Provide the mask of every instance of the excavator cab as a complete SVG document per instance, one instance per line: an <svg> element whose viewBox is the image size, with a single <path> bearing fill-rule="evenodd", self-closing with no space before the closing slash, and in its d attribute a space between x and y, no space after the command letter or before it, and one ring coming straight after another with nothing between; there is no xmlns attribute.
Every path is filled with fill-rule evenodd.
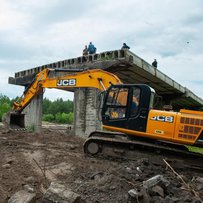
<svg viewBox="0 0 203 203"><path fill-rule="evenodd" d="M133 84L121 84L117 85L112 85L107 91L105 96L104 101L102 112L102 119L104 127L108 126L112 127L111 130L115 130L112 128L119 128L133 130L137 131L146 132L147 122L149 110L153 108L155 92L152 88L146 85L140 84L137 85Z"/></svg>

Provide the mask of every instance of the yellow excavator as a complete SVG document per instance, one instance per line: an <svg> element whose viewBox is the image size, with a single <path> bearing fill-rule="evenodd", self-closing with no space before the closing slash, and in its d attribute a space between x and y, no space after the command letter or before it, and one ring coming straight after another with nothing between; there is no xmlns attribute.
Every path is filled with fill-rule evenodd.
<svg viewBox="0 0 203 203"><path fill-rule="evenodd" d="M152 142L154 147L160 141L170 149L174 146L182 148L185 145L203 146L203 112L199 111L187 110L181 109L178 113L170 110L160 110L154 109L155 92L154 89L147 85L143 84L123 84L118 77L111 73L99 69L95 69L73 73L68 72L66 75L64 70L63 74L58 74L57 69L45 69L38 73L33 81L25 91L20 99L13 104L12 111L7 114L4 118L4 123L7 127L12 128L19 127L24 128L24 115L22 112L25 107L31 102L33 98L43 91L44 88L55 88L65 90L76 88L83 88L87 87L96 88L105 93L103 98L101 112L103 127L106 131L101 131L92 132L84 145L84 153L95 154L102 152L104 146L117 146L127 148L135 148L139 145L147 145L151 147Z"/></svg>

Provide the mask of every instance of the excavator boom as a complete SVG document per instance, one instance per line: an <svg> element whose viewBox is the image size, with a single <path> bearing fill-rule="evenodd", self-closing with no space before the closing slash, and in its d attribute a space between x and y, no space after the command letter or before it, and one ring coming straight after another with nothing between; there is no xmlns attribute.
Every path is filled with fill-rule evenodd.
<svg viewBox="0 0 203 203"><path fill-rule="evenodd" d="M3 122L6 128L14 129L19 128L25 128L24 119L24 115L22 112L27 105L31 102L33 98L42 93L44 88L54 88L64 90L72 90L75 88L96 88L102 91L106 91L112 84L121 84L120 79L113 74L107 72L100 69L89 70L75 73L67 69L63 70L64 71L52 69L45 69L38 73L33 81L26 89L23 94L18 100L13 103L12 111L4 115Z"/></svg>

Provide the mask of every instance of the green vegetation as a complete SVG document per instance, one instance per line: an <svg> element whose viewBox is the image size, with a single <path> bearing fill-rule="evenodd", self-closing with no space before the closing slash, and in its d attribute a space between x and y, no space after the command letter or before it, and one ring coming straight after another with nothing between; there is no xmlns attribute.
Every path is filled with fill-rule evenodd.
<svg viewBox="0 0 203 203"><path fill-rule="evenodd" d="M43 101L43 119L44 121L60 123L72 124L73 122L74 117L73 116L73 102L69 100L65 101L64 102L61 98L54 101L53 102L48 99L45 98Z"/></svg>
<svg viewBox="0 0 203 203"><path fill-rule="evenodd" d="M12 100L11 101L8 97L1 94L0 95L0 121L2 121L2 117L4 113L8 112L11 108Z"/></svg>
<svg viewBox="0 0 203 203"><path fill-rule="evenodd" d="M69 100L65 101L62 99L57 99L56 101L52 101L46 98L43 101L43 118L42 118L44 121L60 123L68 124L72 124L73 122L74 117L73 116L73 102ZM11 109L13 101L15 101L18 99L16 98L13 100L8 97L4 95L0 94L0 121L2 121L2 118L3 114L7 112Z"/></svg>
<svg viewBox="0 0 203 203"><path fill-rule="evenodd" d="M203 149L198 147L191 146L187 146L187 147L189 150L189 151L197 153L199 153L203 154Z"/></svg>

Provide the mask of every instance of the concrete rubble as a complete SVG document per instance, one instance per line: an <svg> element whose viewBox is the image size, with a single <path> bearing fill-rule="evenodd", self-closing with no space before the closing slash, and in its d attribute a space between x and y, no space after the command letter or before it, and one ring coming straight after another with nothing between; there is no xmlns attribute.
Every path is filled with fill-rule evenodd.
<svg viewBox="0 0 203 203"><path fill-rule="evenodd" d="M169 203L180 202L191 202L200 203L202 202L200 198L199 193L195 193L198 195L195 197L189 192L183 187L178 187L169 181L161 175L157 175L150 178L145 181L143 181L143 184L139 187L135 189L132 189L128 191L129 198L128 203L133 203L137 202L142 203L161 202L165 203L165 202ZM203 179L199 177L192 179L192 182L199 182L202 187ZM196 190L201 189L203 189L198 185L196 185Z"/></svg>
<svg viewBox="0 0 203 203"><path fill-rule="evenodd" d="M81 196L74 192L69 188L66 186L56 182L52 182L50 185L50 186L46 192L43 198L43 203L58 203L56 202L65 203L84 203L86 202L81 199Z"/></svg>
<svg viewBox="0 0 203 203"><path fill-rule="evenodd" d="M203 202L203 177L201 171L191 171L191 169L184 167L176 168L171 161L171 165L188 185L184 185L181 181L165 164L161 155L147 154L137 151L134 155L136 160L128 160L109 157L91 157L84 155L82 148L84 140L76 136L68 136L65 131L52 131L44 129L43 134L34 134L30 132L12 132L5 134L0 129L0 152L1 156L0 163L0 202L5 203L62 203L66 202L73 203L145 203L175 203L190 202L199 203Z"/></svg>
<svg viewBox="0 0 203 203"><path fill-rule="evenodd" d="M8 203L35 203L36 201L35 202L36 192L35 194L34 189L27 185L26 185L23 187L25 188L17 192L13 195L11 197L8 201Z"/></svg>

